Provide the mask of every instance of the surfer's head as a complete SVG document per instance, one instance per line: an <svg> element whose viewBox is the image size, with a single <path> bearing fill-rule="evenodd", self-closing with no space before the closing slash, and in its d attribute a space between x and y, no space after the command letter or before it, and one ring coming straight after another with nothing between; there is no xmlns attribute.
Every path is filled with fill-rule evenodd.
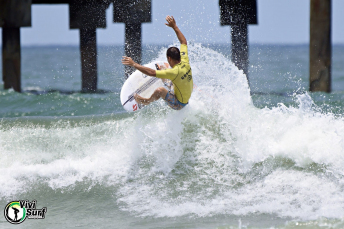
<svg viewBox="0 0 344 229"><path fill-rule="evenodd" d="M181 61L180 50L176 47L170 47L169 49L168 47L167 53L166 53L168 61L171 66L176 64L180 62Z"/></svg>

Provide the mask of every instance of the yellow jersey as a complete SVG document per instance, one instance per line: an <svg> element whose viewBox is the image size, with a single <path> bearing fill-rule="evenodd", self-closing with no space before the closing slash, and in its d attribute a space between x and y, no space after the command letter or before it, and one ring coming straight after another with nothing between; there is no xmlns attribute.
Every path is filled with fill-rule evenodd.
<svg viewBox="0 0 344 229"><path fill-rule="evenodd" d="M176 65L171 69L159 70L156 71L156 77L165 79L169 79L173 82L174 90L175 95L179 102L183 103L187 103L189 100L191 96L191 94L193 90L193 83L191 67L190 67L187 48L187 45L183 44L181 44L180 50L181 58L181 62Z"/></svg>

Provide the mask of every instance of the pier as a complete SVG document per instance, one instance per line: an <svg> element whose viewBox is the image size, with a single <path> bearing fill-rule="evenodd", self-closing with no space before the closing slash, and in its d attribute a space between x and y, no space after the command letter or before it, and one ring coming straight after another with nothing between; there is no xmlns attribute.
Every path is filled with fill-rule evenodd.
<svg viewBox="0 0 344 229"><path fill-rule="evenodd" d="M2 77L5 89L13 88L16 92L21 92L21 56L20 27L31 27L31 5L36 4L69 4L69 29L78 29L80 36L81 76L81 91L89 93L97 92L97 51L96 28L106 28L106 9L113 3L113 23L125 23L125 55L130 56L137 62L141 63L141 55L142 23L151 23L151 0L0 0L0 27L2 27ZM310 73L309 80L309 91L320 91L331 92L331 0L310 0L310 42L309 65ZM249 63L249 42L248 25L258 24L257 0L219 0L220 22L221 26L229 26L232 40L231 51L232 49L231 59L234 64L246 74L248 81L249 77L248 67ZM133 68L125 66L125 78L133 72Z"/></svg>
<svg viewBox="0 0 344 229"><path fill-rule="evenodd" d="M151 22L151 0L124 0L120 1L100 0L0 0L0 27L2 27L2 47L3 69L2 74L5 89L13 88L16 92L21 92L21 68L20 27L31 27L31 8L32 4L69 4L69 25L70 29L79 29L80 39L81 73L82 92L97 92L97 51L96 28L106 28L106 10L112 2L114 4L113 17L113 21L119 23L125 23L125 55L132 56L136 62L141 63L141 23L146 22ZM127 77L132 73L133 69L126 66L125 76Z"/></svg>

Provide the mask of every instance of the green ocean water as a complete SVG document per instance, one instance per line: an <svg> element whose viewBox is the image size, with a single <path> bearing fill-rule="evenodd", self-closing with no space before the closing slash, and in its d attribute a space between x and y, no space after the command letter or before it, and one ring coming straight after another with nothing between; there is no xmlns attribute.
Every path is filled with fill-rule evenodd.
<svg viewBox="0 0 344 229"><path fill-rule="evenodd" d="M190 43L189 52L194 81L197 86L187 107L181 111L172 111L161 100L136 113L126 113L120 103L119 94L124 81L124 68L120 62L123 51L123 46L99 46L98 51L98 93L91 94L81 93L80 59L78 47L72 46L22 47L22 93L0 89L0 207L14 200L37 200L37 208L47 207L46 219L27 219L17 228L235 228L344 228L344 126L343 111L344 80L344 45L333 45L332 80L332 93L308 93L308 45L251 45L250 50L250 62L249 85L244 74L230 62L230 49L225 45L203 45ZM157 59L164 60L167 45L148 45L143 47L143 64ZM0 228L13 228L4 217L0 217Z"/></svg>

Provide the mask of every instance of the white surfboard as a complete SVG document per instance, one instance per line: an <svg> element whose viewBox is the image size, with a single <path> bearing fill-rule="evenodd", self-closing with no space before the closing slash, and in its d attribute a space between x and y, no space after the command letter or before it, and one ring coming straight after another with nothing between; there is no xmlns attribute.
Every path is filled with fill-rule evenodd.
<svg viewBox="0 0 344 229"><path fill-rule="evenodd" d="M125 82L122 87L120 96L121 102L125 110L132 112L142 109L145 105L137 104L134 98L134 92L145 98L149 98L157 88L163 86L163 82L160 78L152 77L146 75L137 70L131 74ZM153 62L145 65L144 66L157 70L170 67L169 64L162 61Z"/></svg>

